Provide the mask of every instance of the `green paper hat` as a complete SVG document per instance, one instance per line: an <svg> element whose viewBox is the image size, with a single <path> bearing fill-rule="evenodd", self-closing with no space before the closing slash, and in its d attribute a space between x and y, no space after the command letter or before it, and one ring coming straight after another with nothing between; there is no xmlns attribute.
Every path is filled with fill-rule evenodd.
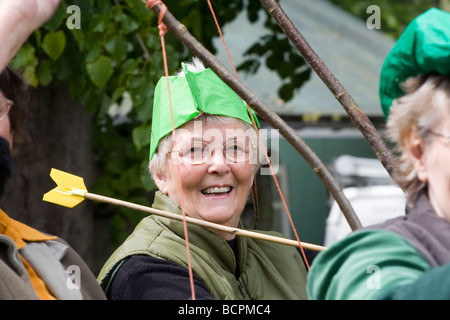
<svg viewBox="0 0 450 320"><path fill-rule="evenodd" d="M168 77L169 81L171 101L175 128L180 127L201 113L220 115L237 118L253 125L246 103L209 68L203 70L199 72L193 72L189 71L183 62L182 66L185 76L172 76ZM155 89L153 109L149 159L151 160L161 139L168 134L172 132L172 123L166 77L162 77L158 82ZM253 110L252 114L256 124L259 128L259 123Z"/></svg>
<svg viewBox="0 0 450 320"><path fill-rule="evenodd" d="M388 55L384 63L381 71L379 93L382 110L387 119L393 100L405 94L400 87L401 83L411 76L417 76L421 74L436 73L443 75L450 75L450 14L436 8L432 8L416 18L409 24L396 43Z"/></svg>

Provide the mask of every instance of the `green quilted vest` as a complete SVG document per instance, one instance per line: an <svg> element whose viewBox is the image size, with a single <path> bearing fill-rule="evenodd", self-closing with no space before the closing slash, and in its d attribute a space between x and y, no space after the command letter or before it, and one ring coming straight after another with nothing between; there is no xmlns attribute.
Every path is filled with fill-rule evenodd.
<svg viewBox="0 0 450 320"><path fill-rule="evenodd" d="M306 269L299 253L296 248L271 242L237 236L237 247L240 276L238 280L235 276L236 259L233 251L224 239L200 226L188 224L188 234L189 238L192 270L204 283L212 295L217 299L307 299L306 288ZM171 261L187 268L186 244L184 238L183 222L152 215L145 218L140 222L134 231L120 247L116 250L103 267L98 277L98 281L106 292L114 274L120 267L121 263L126 257L137 254L144 254L154 257ZM165 196L157 192L153 208L182 214L178 205Z"/></svg>

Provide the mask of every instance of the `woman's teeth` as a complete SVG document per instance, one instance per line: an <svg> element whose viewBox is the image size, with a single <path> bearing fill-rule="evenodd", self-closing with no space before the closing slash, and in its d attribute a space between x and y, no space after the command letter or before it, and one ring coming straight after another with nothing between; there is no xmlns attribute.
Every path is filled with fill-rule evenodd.
<svg viewBox="0 0 450 320"><path fill-rule="evenodd" d="M204 194L221 194L230 192L232 188L228 186L229 187L210 187L202 190L201 192Z"/></svg>

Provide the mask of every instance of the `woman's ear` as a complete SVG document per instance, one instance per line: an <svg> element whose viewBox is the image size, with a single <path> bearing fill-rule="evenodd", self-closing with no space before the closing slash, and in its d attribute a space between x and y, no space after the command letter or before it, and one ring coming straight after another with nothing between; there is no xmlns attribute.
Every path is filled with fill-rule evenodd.
<svg viewBox="0 0 450 320"><path fill-rule="evenodd" d="M152 175L153 179L159 190L161 192L166 195L168 194L167 181L167 180L164 174L153 172Z"/></svg>
<svg viewBox="0 0 450 320"><path fill-rule="evenodd" d="M416 172L416 174L419 180L425 183L428 181L428 175L426 166L424 161L425 151L425 144L423 138L416 132L418 131L414 129L409 132L407 139L407 149L409 153Z"/></svg>

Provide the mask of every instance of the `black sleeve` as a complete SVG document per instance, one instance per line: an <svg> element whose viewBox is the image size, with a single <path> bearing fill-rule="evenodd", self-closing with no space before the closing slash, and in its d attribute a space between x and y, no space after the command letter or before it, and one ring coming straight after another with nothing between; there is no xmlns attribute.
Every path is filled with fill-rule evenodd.
<svg viewBox="0 0 450 320"><path fill-rule="evenodd" d="M144 255L134 255L129 258L120 268L114 278L107 295L108 299L115 300L186 300L191 299L191 288L188 269L169 261ZM199 277L194 274L193 279L196 300L210 300L214 299Z"/></svg>

